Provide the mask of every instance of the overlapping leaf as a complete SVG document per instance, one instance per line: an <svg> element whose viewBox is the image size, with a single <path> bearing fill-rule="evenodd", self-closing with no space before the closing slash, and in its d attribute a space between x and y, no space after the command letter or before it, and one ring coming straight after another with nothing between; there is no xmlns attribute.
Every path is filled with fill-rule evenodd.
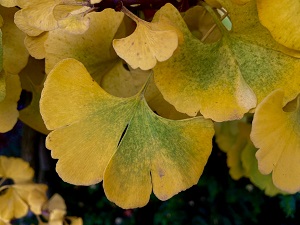
<svg viewBox="0 0 300 225"><path fill-rule="evenodd" d="M257 0L257 4L259 16L261 22L271 33L275 40L287 47L298 50L300 50L300 29L299 31L300 23L299 17L300 11L300 2L297 0Z"/></svg>
<svg viewBox="0 0 300 225"><path fill-rule="evenodd" d="M191 35L177 10L169 5L164 6L160 11L163 15L176 22L178 27L184 34L184 41L180 44L172 57L165 62L158 63L154 70L155 80L158 87L167 101L174 105L178 111L186 113L190 115L196 115L198 111L206 117L211 118L216 121L233 120L242 118L243 114L256 106L256 98L259 103L271 92L277 88L281 88L285 90L287 100L294 98L300 87L300 76L298 76L300 68L300 60L282 53L282 48L277 45L275 41L268 44L271 38L263 39L268 36L263 27L253 27L250 33L244 32L247 26L253 23L246 21L242 26L235 23L245 15L245 20L250 16L241 13L246 9L255 8L255 4L252 1L242 6L234 4L227 4L229 8L229 13L233 14L233 32L228 32L220 26L223 31L223 38L218 42L211 44L203 44ZM253 16L257 20L257 12L252 10ZM234 17L236 13L240 17Z"/></svg>
<svg viewBox="0 0 300 225"><path fill-rule="evenodd" d="M217 121L240 119L244 114L256 105L256 97L250 87L246 84L233 53L231 44L228 38L224 38L220 41L212 44L204 44L194 38L186 26L178 11L172 6L168 4L161 8L160 12L171 20L176 22L177 28L181 30L184 35L184 40L178 47L178 49L170 59L157 65L154 69L155 81L166 100L173 104L178 111L194 116L199 112L205 116Z"/></svg>
<svg viewBox="0 0 300 225"><path fill-rule="evenodd" d="M46 73L48 73L54 66L57 63L61 60L67 58L74 58L82 62L97 82L100 83L102 76L114 67L120 59L117 56L112 50L112 41L122 21L123 17L123 13L118 13L111 9L107 9L99 13L91 13L88 15L90 19L90 27L84 34L78 35L70 34L60 29L49 32L48 40L45 42L46 60Z"/></svg>
<svg viewBox="0 0 300 225"><path fill-rule="evenodd" d="M298 192L300 189L300 177L299 173L300 169L299 163L300 157L300 128L299 124L300 118L299 119L300 112L299 105L300 97L297 98L293 108L285 112L283 108L285 104L284 97L284 92L278 90L271 93L257 108L253 122L253 128L251 134L251 138L255 146L259 149L256 155L260 172L264 174L269 174L272 172L273 183L279 188L287 192L292 193Z"/></svg>
<svg viewBox="0 0 300 225"><path fill-rule="evenodd" d="M150 23L140 19L127 10L126 10L128 15L138 24L134 32L129 36L125 38L113 40L113 46L117 54L127 62L133 69L140 68L143 70L147 70L151 69L156 65L157 61L164 61L170 58L178 45L178 35L171 22L162 17L161 17L155 22Z"/></svg>
<svg viewBox="0 0 300 225"><path fill-rule="evenodd" d="M58 159L56 170L65 181L75 184L88 185L97 183L104 179L104 189L107 197L121 207L128 208L144 206L149 200L152 190L159 199L165 200L197 183L211 151L211 139L214 132L211 121L200 118L177 121L173 121L162 118L153 113L147 105L141 92L130 98L118 98L105 93L92 79L82 64L73 59L66 59L59 63L48 76L43 90L40 104L43 118L48 129L54 130L48 135L46 143L47 147L52 150L52 156Z"/></svg>

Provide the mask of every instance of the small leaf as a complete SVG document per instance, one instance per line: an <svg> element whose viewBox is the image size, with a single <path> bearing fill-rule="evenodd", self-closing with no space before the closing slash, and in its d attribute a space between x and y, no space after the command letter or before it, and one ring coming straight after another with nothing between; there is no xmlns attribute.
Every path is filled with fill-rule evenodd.
<svg viewBox="0 0 300 225"><path fill-rule="evenodd" d="M129 36L125 38L113 40L113 46L117 54L129 64L133 69L140 68L143 70L147 70L151 69L155 66L157 61L164 61L170 58L178 45L178 37L177 33L175 29L171 24L171 22L163 18L159 18L157 22L150 23L140 19L133 15L134 20L137 24L135 31Z"/></svg>
<svg viewBox="0 0 300 225"><path fill-rule="evenodd" d="M8 157L4 156L0 156L0 177L5 179L7 178L11 179L16 183L22 183L31 182L33 178L34 174L34 170L30 167L29 163L25 161L20 158Z"/></svg>
<svg viewBox="0 0 300 225"><path fill-rule="evenodd" d="M272 172L273 181L276 187L289 193L294 193L300 191L300 177L299 173L300 169L300 130L299 121L300 109L299 105L300 97L297 98L297 105L293 111L286 112L283 110L284 104L284 94L281 90L276 90L263 100L261 104L257 108L254 116L253 127L251 133L251 138L255 146L259 149L256 154L259 169L262 174L269 174Z"/></svg>

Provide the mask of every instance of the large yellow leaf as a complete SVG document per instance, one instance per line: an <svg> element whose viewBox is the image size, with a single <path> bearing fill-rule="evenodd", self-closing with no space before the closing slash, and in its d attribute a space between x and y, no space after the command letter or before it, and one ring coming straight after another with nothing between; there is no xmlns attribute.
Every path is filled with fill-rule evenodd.
<svg viewBox="0 0 300 225"><path fill-rule="evenodd" d="M100 83L102 76L114 67L120 59L117 56L112 50L112 41L124 16L122 13L118 13L111 9L107 9L99 13L91 13L87 16L90 18L90 28L83 34L71 34L63 30L59 29L50 32L47 41L45 42L46 60L46 73L48 73L54 66L57 63L61 60L67 58L74 58L82 62L97 82Z"/></svg>
<svg viewBox="0 0 300 225"><path fill-rule="evenodd" d="M0 176L3 180L7 178L11 179L16 183L22 183L31 182L33 178L34 174L34 170L30 167L29 163L25 161L20 158L8 157L4 156L0 156Z"/></svg>
<svg viewBox="0 0 300 225"><path fill-rule="evenodd" d="M42 116L48 129L53 130L47 137L46 145L51 151L52 157L59 159L56 169L62 179L73 184L88 185L97 183L104 179L104 189L108 198L123 208L143 207L148 201L152 190L159 199L165 200L197 183L209 156L211 151L211 139L214 133L212 122L201 117L177 121L172 121L158 116L150 110L141 92L130 98L120 98L109 95L94 82L82 64L73 59L66 59L56 65L47 78L40 103Z"/></svg>
<svg viewBox="0 0 300 225"><path fill-rule="evenodd" d="M276 41L285 46L293 49L300 50L300 21L299 17L300 13L300 0L257 0L257 4L259 16L261 23L269 30Z"/></svg>
<svg viewBox="0 0 300 225"><path fill-rule="evenodd" d="M18 75L7 75L3 73L6 73L2 70L0 77L4 75L6 82L6 94L4 100L0 102L0 132L3 133L8 131L11 130L17 121L19 114L18 110L17 109L17 103L19 99L21 92L21 87Z"/></svg>
<svg viewBox="0 0 300 225"><path fill-rule="evenodd" d="M254 27L251 31L252 33L245 32L246 27L236 27L236 23L240 18L234 17L233 24L233 32L228 32L225 28L220 25L223 31L223 36L220 41L212 44L204 44L197 40L191 35L179 14L172 6L166 5L160 11L163 15L176 22L178 27L184 34L184 41L180 44L172 57L168 60L164 62L158 63L154 70L154 74L156 83L166 100L173 104L178 111L186 113L192 116L197 114L198 110L205 117L211 118L216 121L220 121L240 119L248 111L256 106L256 97L259 104L269 93L278 88L282 88L286 93L286 101L293 99L300 88L300 60L296 58L282 53L281 49L275 41L269 38L264 39L267 35L263 27ZM231 6L231 10L235 9L236 13L244 11L244 7L252 8L256 5L251 2L241 6ZM257 12L253 12L253 16L257 16Z"/></svg>
<svg viewBox="0 0 300 225"><path fill-rule="evenodd" d="M176 31L171 22L162 17L159 18L158 21L150 23L143 20L137 17L127 10L125 10L126 14L130 16L137 24L135 31L129 36L125 38L113 40L113 46L117 54L129 64L133 69L140 68L143 70L147 70L152 69L156 65L157 61L164 61L170 58L178 45L178 36Z"/></svg>
<svg viewBox="0 0 300 225"><path fill-rule="evenodd" d="M16 190L12 188L9 188L3 191L6 191L0 195L0 219L9 221L14 218L20 218L26 215L28 211L28 206L21 197L17 194Z"/></svg>
<svg viewBox="0 0 300 225"><path fill-rule="evenodd" d="M269 174L272 172L273 181L276 187L290 193L294 193L300 191L300 163L299 165L300 157L300 109L299 105L300 97L298 97L296 106L293 110L285 111L283 110L284 104L284 93L279 90L273 92L257 107L253 122L253 126L251 134L251 138L255 146L259 149L256 154L257 159L260 172L264 174Z"/></svg>

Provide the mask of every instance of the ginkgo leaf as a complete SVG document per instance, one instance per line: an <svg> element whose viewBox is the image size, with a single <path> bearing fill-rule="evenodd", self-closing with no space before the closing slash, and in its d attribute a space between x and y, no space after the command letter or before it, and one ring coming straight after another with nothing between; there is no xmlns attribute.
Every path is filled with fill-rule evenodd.
<svg viewBox="0 0 300 225"><path fill-rule="evenodd" d="M6 94L4 100L0 102L0 133L4 133L12 129L15 124L17 121L19 114L19 113L17 109L17 103L19 99L21 92L21 87L18 75L8 75L4 74L4 71L2 71L0 77L4 75L6 82Z"/></svg>
<svg viewBox="0 0 300 225"><path fill-rule="evenodd" d="M159 89L167 101L174 105L177 110L192 116L199 111L205 117L211 118L216 121L221 121L239 119L248 111L252 108L256 106L256 98L258 103L262 101L269 93L276 89L281 88L286 92L286 101L293 99L297 94L300 87L300 76L297 75L300 68L300 60L296 58L282 53L274 40L268 38L264 39L267 35L261 26L251 29L252 33L243 33L245 27L236 27L235 19L232 21L233 25L233 31L229 32L218 22L223 34L222 40L212 44L203 44L194 38L187 29L178 12L171 5L166 5L159 10L171 20L177 22L177 26L184 34L184 40L170 59L164 62L158 63L154 70L155 81ZM251 2L242 6L231 6L231 10L235 9L238 13L240 9L252 8L256 5ZM253 15L257 17L257 12ZM268 44L266 40L272 42Z"/></svg>
<svg viewBox="0 0 300 225"><path fill-rule="evenodd" d="M58 27L58 23L53 14L53 10L56 6L62 2L61 0L32 0L28 2L28 3L25 7L21 9L21 11L26 21L30 21L31 26L44 31L47 31L55 29Z"/></svg>
<svg viewBox="0 0 300 225"><path fill-rule="evenodd" d="M75 58L85 65L95 80L100 83L102 76L117 64L120 59L117 56L112 50L112 41L124 16L122 13L118 13L111 9L107 9L98 14L94 12L87 15L90 19L90 28L83 34L79 35L71 34L63 30L59 29L49 32L49 36L45 43L46 57L46 73L48 73L54 66L57 63L61 60L67 58Z"/></svg>
<svg viewBox="0 0 300 225"><path fill-rule="evenodd" d="M44 31L33 26L24 16L22 10L20 10L16 12L14 18L14 22L18 28L26 34L30 36L37 36L43 33Z"/></svg>
<svg viewBox="0 0 300 225"><path fill-rule="evenodd" d="M274 196L278 194L284 194L286 193L282 191L274 186L271 174L267 175L264 175L259 172L258 167L258 163L255 154L257 150L254 146L250 140L249 140L247 144L244 148L241 155L241 161L247 177L250 179L253 184L262 190L264 190L265 194L269 196ZM248 139L249 139L250 131L249 131L248 135Z"/></svg>
<svg viewBox="0 0 300 225"><path fill-rule="evenodd" d="M11 179L16 183L22 183L31 182L33 178L34 174L34 170L30 167L29 163L25 161L20 158L8 157L4 156L0 156L0 177L3 179L7 179L7 178Z"/></svg>
<svg viewBox="0 0 300 225"><path fill-rule="evenodd" d="M181 30L184 36L184 40L170 59L164 62L158 63L154 70L155 81L157 86L162 93L165 99L175 106L178 111L194 117L199 111L205 117L211 118L216 121L240 119L247 111L256 106L256 99L255 95L244 79L238 64L232 50L231 41L225 38L218 42L210 44L203 44L191 34L178 11L171 4L167 4L158 11L176 23L177 27Z"/></svg>
<svg viewBox="0 0 300 225"><path fill-rule="evenodd" d="M28 211L28 206L21 197L17 194L16 190L12 188L9 188L3 191L6 191L0 195L0 219L9 221L14 218L20 218L26 215Z"/></svg>
<svg viewBox="0 0 300 225"><path fill-rule="evenodd" d="M11 223L7 220L3 220L1 217L0 220L0 225L11 225Z"/></svg>
<svg viewBox="0 0 300 225"><path fill-rule="evenodd" d="M21 31L18 28L14 23L14 14L18 10L15 8L5 8L0 6L0 13L4 19L4 23L1 28L2 32L3 56L3 69L7 72L14 74L18 74L26 65L28 60L29 55L27 50L25 47L24 42L25 34Z"/></svg>
<svg viewBox="0 0 300 225"><path fill-rule="evenodd" d="M257 6L260 20L263 25L269 30L276 41L285 46L293 49L300 50L300 30L299 32L300 22L299 18L300 10L300 4L299 0L257 0Z"/></svg>
<svg viewBox="0 0 300 225"><path fill-rule="evenodd" d="M37 36L28 36L28 35L25 37L24 44L26 47L28 51L31 56L37 59L41 59L45 58L46 54L46 53L44 45L48 37L48 32L44 32Z"/></svg>
<svg viewBox="0 0 300 225"><path fill-rule="evenodd" d="M300 96L297 100L297 107L292 111L286 112L283 110L284 104L284 94L280 89L273 92L265 99L258 106L254 115L253 126L251 133L251 138L255 146L259 149L256 154L259 169L262 174L269 174L272 172L273 181L276 187L290 193L294 193L300 191L300 167L299 163L300 157L300 129L299 122L300 108L299 106Z"/></svg>
<svg viewBox="0 0 300 225"><path fill-rule="evenodd" d="M211 139L214 132L212 122L201 117L177 121L172 121L158 116L150 110L141 92L130 98L120 98L109 95L94 82L83 65L74 59L65 59L56 65L47 78L42 94L40 105L43 118L48 129L53 130L47 137L46 145L51 151L52 157L58 159L56 170L63 180L75 184L88 185L97 183L103 180L104 189L108 198L123 208L143 207L148 201L152 190L159 199L165 200L197 183L209 156L211 151Z"/></svg>
<svg viewBox="0 0 300 225"><path fill-rule="evenodd" d="M113 46L117 54L129 64L133 69L137 68L141 68L143 70L147 70L152 69L156 65L157 61L161 62L166 60L170 58L178 45L178 36L177 32L173 26L171 22L162 17L156 22L149 23L135 16L129 12L131 16L137 24L135 31L129 36L125 38L113 40Z"/></svg>

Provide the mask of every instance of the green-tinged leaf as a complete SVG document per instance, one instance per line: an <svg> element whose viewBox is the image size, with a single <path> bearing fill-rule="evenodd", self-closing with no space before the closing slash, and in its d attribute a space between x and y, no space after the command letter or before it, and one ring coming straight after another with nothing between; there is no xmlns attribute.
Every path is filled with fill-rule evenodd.
<svg viewBox="0 0 300 225"><path fill-rule="evenodd" d="M227 37L218 42L211 44L204 44L195 38L190 32L178 11L168 3L159 12L171 20L175 22L177 27L183 34L184 41L180 42L178 48L170 59L157 65L154 69L155 82L166 100L173 104L178 111L194 116L199 112L205 117L211 118L216 121L240 119L247 111L256 106L256 98L254 93L244 80L236 58L233 52L233 47L236 43Z"/></svg>
<svg viewBox="0 0 300 225"><path fill-rule="evenodd" d="M300 163L299 165L300 157L300 116L300 109L299 105L300 97L297 98L296 104L293 110L284 111L284 92L278 90L273 92L257 107L253 122L253 126L251 134L251 138L255 146L260 149L256 152L256 157L258 161L258 166L261 173L266 174L270 174L272 171L272 176L275 186L289 193L294 193L300 191Z"/></svg>
<svg viewBox="0 0 300 225"><path fill-rule="evenodd" d="M300 11L300 4L299 0L257 0L257 4L259 16L261 23L269 30L276 41L285 46L292 49L299 50L300 52L300 29L299 31L300 23L299 17Z"/></svg>
<svg viewBox="0 0 300 225"><path fill-rule="evenodd" d="M252 16L257 20L257 15L253 1L241 6L234 4L227 4L233 16L233 32L226 31L223 27L223 36L220 41L212 44L204 44L194 38L190 33L181 18L179 13L173 7L169 5L164 6L159 12L177 24L177 28L181 30L184 35L184 41L179 44L178 48L170 59L165 62L159 63L154 69L154 74L156 83L166 100L173 104L178 111L186 113L190 115L194 115L199 111L205 117L209 117L216 121L233 120L240 119L247 111L256 106L256 98L258 103L262 101L269 93L276 89L281 88L286 92L286 102L294 98L300 88L300 76L298 76L300 69L300 60L294 57L284 54L283 47L278 45L270 36L262 26L257 26L249 27L251 32L245 32L247 25L253 25L253 20L247 21L241 26L236 26L237 21L241 22L243 14L246 20L249 16L244 13L245 9L251 9Z"/></svg>
<svg viewBox="0 0 300 225"><path fill-rule="evenodd" d="M210 154L212 146L211 139L214 132L212 122L201 117L191 119L176 121L165 119L154 114L147 104L141 92L130 98L120 98L109 95L94 82L82 64L73 59L65 59L56 66L47 77L40 104L43 118L48 129L54 130L47 137L46 145L52 152L52 157L59 159L57 165L56 170L65 181L75 184L88 185L97 183L104 179L104 189L108 198L123 208L131 208L144 206L148 202L152 190L159 199L165 200L197 183Z"/></svg>
<svg viewBox="0 0 300 225"><path fill-rule="evenodd" d="M20 158L8 157L4 156L0 156L0 177L3 179L7 179L5 178L11 179L16 183L24 183L31 182L33 178L34 174L34 170L30 167L29 163L25 161Z"/></svg>
<svg viewBox="0 0 300 225"><path fill-rule="evenodd" d="M4 76L6 84L6 94L4 99L0 103L0 133L4 133L12 129L15 124L17 121L19 114L18 110L17 109L17 103L20 97L21 91L21 87L19 77L18 75L13 75L3 74L6 72L2 71L0 75L0 77Z"/></svg>

